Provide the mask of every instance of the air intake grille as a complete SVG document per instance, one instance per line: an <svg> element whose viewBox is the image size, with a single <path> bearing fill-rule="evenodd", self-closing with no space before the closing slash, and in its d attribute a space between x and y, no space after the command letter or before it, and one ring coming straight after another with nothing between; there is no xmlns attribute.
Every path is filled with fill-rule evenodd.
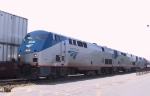
<svg viewBox="0 0 150 96"><path fill-rule="evenodd" d="M38 62L38 58L33 58L33 62Z"/></svg>

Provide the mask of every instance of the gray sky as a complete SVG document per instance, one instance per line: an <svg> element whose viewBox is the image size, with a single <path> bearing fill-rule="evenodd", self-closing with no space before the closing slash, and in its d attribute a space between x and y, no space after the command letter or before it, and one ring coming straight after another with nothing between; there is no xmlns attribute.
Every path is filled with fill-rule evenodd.
<svg viewBox="0 0 150 96"><path fill-rule="evenodd" d="M150 28L147 27L147 24L150 24L150 0L0 0L0 10L4 11L24 17L29 20L28 28L28 32L35 30L44 30L51 31L68 36L86 41L99 44L100 45L105 46L125 52L129 53L150 59Z"/></svg>

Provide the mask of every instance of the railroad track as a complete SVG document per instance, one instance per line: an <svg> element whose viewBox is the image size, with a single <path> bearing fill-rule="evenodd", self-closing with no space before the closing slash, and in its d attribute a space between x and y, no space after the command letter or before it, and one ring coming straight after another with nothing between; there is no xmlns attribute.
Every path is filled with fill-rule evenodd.
<svg viewBox="0 0 150 96"><path fill-rule="evenodd" d="M27 81L29 80L23 79L1 79L0 82L0 92L11 92L11 89L19 85L23 84L27 84Z"/></svg>
<svg viewBox="0 0 150 96"><path fill-rule="evenodd" d="M0 86L11 85L17 84L20 83L24 83L28 81L29 80L23 79L2 79L4 80L0 80Z"/></svg>
<svg viewBox="0 0 150 96"><path fill-rule="evenodd" d="M77 79L88 78L86 79L90 78L88 79L93 78L97 78L110 76L117 75L127 74L132 73L136 73L134 72L129 72L127 73L121 73L109 74L95 75L91 75L87 76L82 74L71 75L67 78L57 78L49 80L50 79L42 79L34 80L20 79L0 79L0 85L9 85L7 84L11 85L15 84L19 83L18 84L33 83L37 83L48 82L46 81L50 82L59 81L70 80Z"/></svg>

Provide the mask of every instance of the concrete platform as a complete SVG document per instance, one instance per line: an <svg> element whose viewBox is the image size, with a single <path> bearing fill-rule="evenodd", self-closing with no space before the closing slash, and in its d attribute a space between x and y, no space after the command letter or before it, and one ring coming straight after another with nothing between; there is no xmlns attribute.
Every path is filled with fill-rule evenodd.
<svg viewBox="0 0 150 96"><path fill-rule="evenodd" d="M59 82L51 82L47 84L36 85L21 87L14 88L11 93L0 93L0 96L150 96L150 90L149 92L150 86L150 73L148 74L140 75L136 76L136 73L132 73L130 74L117 75L113 76L102 77L91 79L92 78L88 79L87 78L83 79L68 80Z"/></svg>

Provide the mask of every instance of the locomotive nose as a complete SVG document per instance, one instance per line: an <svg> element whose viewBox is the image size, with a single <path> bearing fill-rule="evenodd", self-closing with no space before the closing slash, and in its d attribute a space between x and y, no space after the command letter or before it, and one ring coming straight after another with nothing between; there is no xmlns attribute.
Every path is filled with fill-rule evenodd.
<svg viewBox="0 0 150 96"><path fill-rule="evenodd" d="M34 53L30 54L19 54L18 58L18 62L21 64L30 64L32 66L37 66L38 64L38 60L39 54L37 53Z"/></svg>
<svg viewBox="0 0 150 96"><path fill-rule="evenodd" d="M40 72L38 67L34 67L29 64L24 64L24 65L19 67L16 71L18 72L16 72L17 74L17 78L20 78L21 80L21 78L30 80L31 78L31 80L34 79L38 78L39 72Z"/></svg>
<svg viewBox="0 0 150 96"><path fill-rule="evenodd" d="M25 74L29 74L31 70L31 66L29 64L25 64L21 71L23 71L20 73Z"/></svg>

